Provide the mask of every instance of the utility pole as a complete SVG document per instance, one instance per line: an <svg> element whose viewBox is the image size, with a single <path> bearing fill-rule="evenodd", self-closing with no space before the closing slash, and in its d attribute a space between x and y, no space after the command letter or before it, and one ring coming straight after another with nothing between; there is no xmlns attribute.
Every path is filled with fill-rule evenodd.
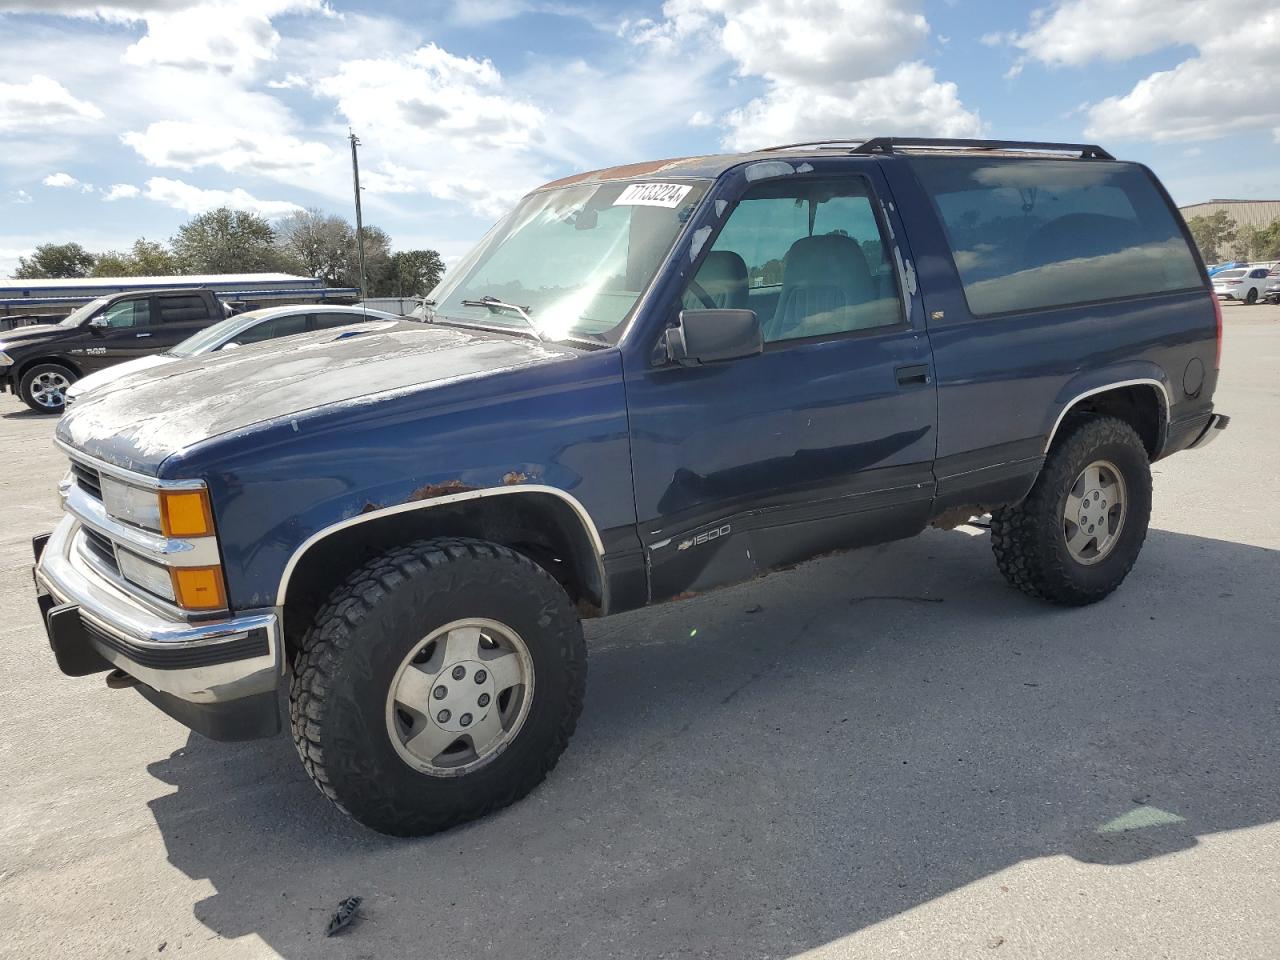
<svg viewBox="0 0 1280 960"><path fill-rule="evenodd" d="M361 200L361 192L358 163L357 148L361 143L360 139L349 129L349 139L351 147L356 222L358 258L359 262L359 284L361 299L367 299L367 294L364 240L363 233Z"/></svg>

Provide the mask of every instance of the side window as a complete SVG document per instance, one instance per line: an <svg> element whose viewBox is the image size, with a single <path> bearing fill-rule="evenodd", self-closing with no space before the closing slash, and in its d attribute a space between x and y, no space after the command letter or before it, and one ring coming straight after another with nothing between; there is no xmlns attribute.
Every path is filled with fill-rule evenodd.
<svg viewBox="0 0 1280 960"><path fill-rule="evenodd" d="M1265 267L1261 269L1257 269L1251 272L1250 277L1253 278L1262 278L1267 276L1268 271Z"/></svg>
<svg viewBox="0 0 1280 960"><path fill-rule="evenodd" d="M209 319L209 314L204 298L199 296L163 296L158 299L158 303L161 323L171 323L188 322Z"/></svg>
<svg viewBox="0 0 1280 960"><path fill-rule="evenodd" d="M121 301L110 306L100 315L108 328L129 328L139 326L147 326L150 322L150 298L142 298L141 299Z"/></svg>
<svg viewBox="0 0 1280 960"><path fill-rule="evenodd" d="M754 188L740 200L682 298L685 309L740 308L756 310L767 342L833 335L898 324L904 320L897 282L867 181L859 176L832 180L779 180Z"/></svg>
<svg viewBox="0 0 1280 960"><path fill-rule="evenodd" d="M355 323L365 322L368 318L364 313L334 313L326 312L313 315L315 319L313 329L317 330L328 329L341 326L345 326Z"/></svg>
<svg viewBox="0 0 1280 960"><path fill-rule="evenodd" d="M306 331L306 314L296 314L278 317L265 321L243 332L234 338L235 342L244 345L292 335Z"/></svg>
<svg viewBox="0 0 1280 960"><path fill-rule="evenodd" d="M1168 204L1145 169L1133 164L1071 160L1037 160L961 157L917 157L909 161L940 215L971 313L981 316L1197 288L1202 282L1195 260Z"/></svg>

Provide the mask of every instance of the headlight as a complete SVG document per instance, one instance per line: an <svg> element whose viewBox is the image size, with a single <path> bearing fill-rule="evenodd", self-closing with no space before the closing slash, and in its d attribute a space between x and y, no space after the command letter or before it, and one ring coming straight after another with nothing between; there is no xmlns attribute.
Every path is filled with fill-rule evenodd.
<svg viewBox="0 0 1280 960"><path fill-rule="evenodd" d="M116 556L121 575L129 581L158 596L171 601L175 600L174 584L169 568L142 558L124 549L117 549Z"/></svg>
<svg viewBox="0 0 1280 960"><path fill-rule="evenodd" d="M0 367L12 365L12 359L4 351L4 345L0 343Z"/></svg>
<svg viewBox="0 0 1280 960"><path fill-rule="evenodd" d="M162 528L160 500L157 492L122 483L104 475L100 479L103 504L107 514L114 519L160 533Z"/></svg>

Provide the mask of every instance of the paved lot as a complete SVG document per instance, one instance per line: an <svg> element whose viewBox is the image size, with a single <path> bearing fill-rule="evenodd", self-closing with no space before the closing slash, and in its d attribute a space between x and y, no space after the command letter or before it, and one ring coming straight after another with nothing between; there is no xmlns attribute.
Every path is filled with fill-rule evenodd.
<svg viewBox="0 0 1280 960"><path fill-rule="evenodd" d="M726 592L590 625L591 687L579 733L552 778L524 802L480 823L420 842L389 841L352 825L330 808L304 777L287 738L236 746L203 741L151 709L136 693L57 675L38 626L28 573L28 538L55 522L55 482L64 465L48 443L53 423L0 399L0 592L7 614L0 629L0 923L0 957L408 957L815 957L1276 958L1280 947L1280 308L1231 306L1219 408L1235 420L1216 446L1157 464L1154 525L1139 565L1119 594L1092 608L1065 612L1039 605L1004 586L983 536L958 531L828 559ZM364 896L366 920L342 937L322 938L329 910L349 894Z"/></svg>

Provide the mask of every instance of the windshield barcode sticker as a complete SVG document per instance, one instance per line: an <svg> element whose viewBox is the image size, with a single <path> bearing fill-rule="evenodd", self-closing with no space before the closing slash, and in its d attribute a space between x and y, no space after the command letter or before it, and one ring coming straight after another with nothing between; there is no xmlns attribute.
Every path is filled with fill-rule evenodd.
<svg viewBox="0 0 1280 960"><path fill-rule="evenodd" d="M640 205L675 208L691 190L691 186L665 183L634 183L627 186L612 205Z"/></svg>

